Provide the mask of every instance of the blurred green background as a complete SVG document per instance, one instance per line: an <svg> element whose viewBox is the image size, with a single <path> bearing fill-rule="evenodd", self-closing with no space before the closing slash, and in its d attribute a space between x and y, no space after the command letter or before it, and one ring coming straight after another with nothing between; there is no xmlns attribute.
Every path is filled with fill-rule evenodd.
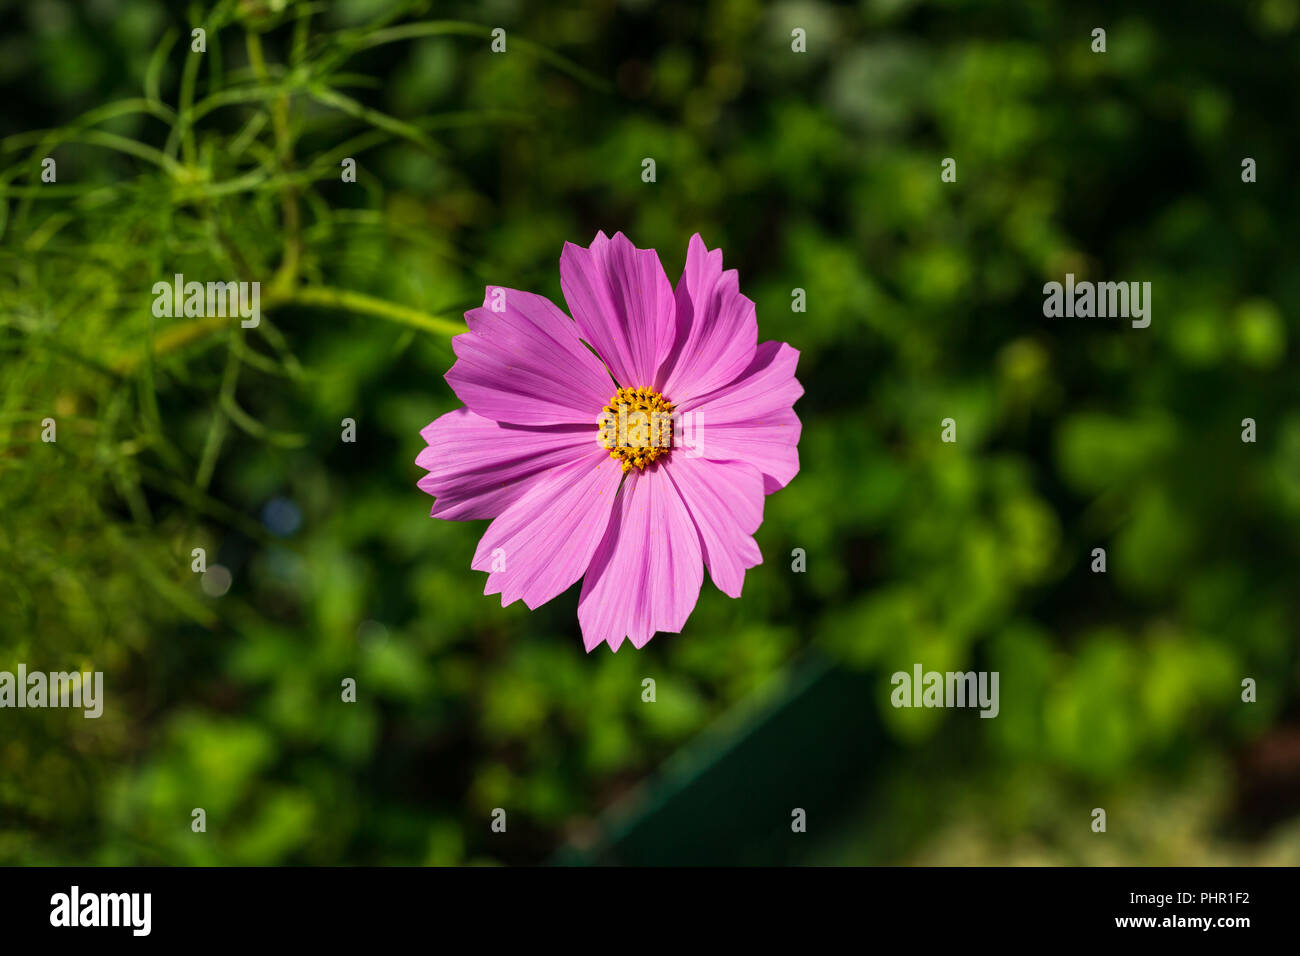
<svg viewBox="0 0 1300 956"><path fill-rule="evenodd" d="M1300 864L1300 737L1296 632L1300 597L1300 389L1291 341L1299 335L1300 6L1296 0L1112 5L947 0L477 3L47 1L0 3L0 670L102 669L107 703L99 721L64 710L0 710L0 863L294 864L632 862ZM441 377L453 360L447 332L491 283L560 296L558 258L565 240L586 244L599 228L657 249L675 282L692 232L720 248L758 308L760 335L800 349L801 474L768 502L758 541L765 557L734 602L707 583L684 632L614 654L581 650L574 589L534 613L487 596L469 561L486 523L436 522L416 485L420 427L459 404ZM262 282L262 326L151 316L152 284L174 275ZM890 707L890 672L925 667L1000 671L1001 715ZM1043 319L1041 287L1065 276L1153 283L1152 323ZM231 581L190 571L194 547ZM1090 573L1092 548L1108 549L1108 573ZM791 833L792 808L808 810L808 833ZM958 443L938 441L945 417L957 419ZM357 159L357 183L340 182L342 158ZM1092 808L1108 810L1108 833L1092 833ZM39 440L43 418L57 419L57 444ZM1107 53L1090 51L1093 28L1107 29ZM957 159L957 182L940 182L943 158ZM1242 183L1242 158L1257 160L1258 182ZM57 160L57 182L41 183L43 157ZM342 419L356 420L356 444L340 442ZM1241 702L1244 677L1258 682L1258 702ZM339 700L346 677L358 681L356 704ZM1257 421L1257 443L1239 440L1245 417ZM807 53L791 52L792 29L806 30ZM792 549L806 549L807 573L791 571Z"/></svg>

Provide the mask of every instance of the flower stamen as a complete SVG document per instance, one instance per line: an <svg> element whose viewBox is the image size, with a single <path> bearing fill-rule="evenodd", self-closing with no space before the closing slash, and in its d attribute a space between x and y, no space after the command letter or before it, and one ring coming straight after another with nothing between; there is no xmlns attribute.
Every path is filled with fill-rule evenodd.
<svg viewBox="0 0 1300 956"><path fill-rule="evenodd" d="M622 461L622 471L627 472L634 468L641 470L670 451L673 435L673 404L653 389L620 387L602 412L599 422L601 430L599 440L602 446L610 451L610 457Z"/></svg>

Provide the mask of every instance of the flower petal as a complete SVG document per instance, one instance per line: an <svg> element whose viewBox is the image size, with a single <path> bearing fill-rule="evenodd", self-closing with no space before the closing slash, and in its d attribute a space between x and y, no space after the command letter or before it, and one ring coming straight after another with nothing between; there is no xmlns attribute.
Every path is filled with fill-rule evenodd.
<svg viewBox="0 0 1300 956"><path fill-rule="evenodd" d="M607 452L593 442L593 449L574 462L553 468L532 478L527 490L490 524L479 544L470 567L490 573L484 594L501 593L503 607L521 598L532 610L569 588L587 568L608 525L621 474L619 463L610 459Z"/></svg>
<svg viewBox="0 0 1300 956"><path fill-rule="evenodd" d="M465 313L470 331L452 338L453 350L459 359L444 376L459 398L476 414L496 421L525 425L578 424L593 425L615 388L602 364L581 341L576 324L545 297L516 290L489 288L483 307Z"/></svg>
<svg viewBox="0 0 1300 956"><path fill-rule="evenodd" d="M765 417L751 424L742 423L716 426L709 431L705 456L711 459L743 461L756 467L763 475L765 493L770 494L785 487L799 471L798 441L801 431L801 422L792 408Z"/></svg>
<svg viewBox="0 0 1300 956"><path fill-rule="evenodd" d="M752 535L761 524L765 498L763 477L755 466L739 461L712 461L675 454L664 466L688 510L700 536L704 561L716 586L731 597L739 598L743 587L745 570L762 563L761 553Z"/></svg>
<svg viewBox="0 0 1300 956"><path fill-rule="evenodd" d="M587 651L606 641L616 651L626 636L639 649L658 631L680 632L696 603L703 576L700 539L682 499L664 469L652 466L649 470L629 472L616 500L611 520L584 579L577 613Z"/></svg>
<svg viewBox="0 0 1300 956"><path fill-rule="evenodd" d="M418 487L436 498L430 515L447 520L468 520L496 517L527 490L530 476L585 457L594 440L592 428L581 426L507 426L483 417L463 407L438 417L420 432L427 444L414 462L429 473L419 480Z"/></svg>
<svg viewBox="0 0 1300 956"><path fill-rule="evenodd" d="M704 395L735 380L752 362L757 342L757 323L754 303L739 292L737 271L722 270L722 250L709 251L697 233L689 242L685 267L676 289L676 338L673 351L659 371L656 389L678 404L691 398Z"/></svg>
<svg viewBox="0 0 1300 956"><path fill-rule="evenodd" d="M672 287L654 250L638 250L620 231L610 240L601 231L588 249L566 242L560 261L561 285L567 304L583 336L609 368L619 386L648 388L673 345L675 304Z"/></svg>
<svg viewBox="0 0 1300 956"><path fill-rule="evenodd" d="M763 473L766 493L783 488L797 473L799 467L797 446L802 426L791 405L804 393L794 374L799 352L785 343L765 342L758 346L752 363L735 382L681 408L683 415L683 432L690 454L712 460L738 460L754 465Z"/></svg>

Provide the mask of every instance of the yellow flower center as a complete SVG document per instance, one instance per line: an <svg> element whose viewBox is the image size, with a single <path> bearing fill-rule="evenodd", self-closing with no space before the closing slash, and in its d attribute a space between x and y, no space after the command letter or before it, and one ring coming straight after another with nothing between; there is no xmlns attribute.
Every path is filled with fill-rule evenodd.
<svg viewBox="0 0 1300 956"><path fill-rule="evenodd" d="M663 396L649 388L619 388L600 416L600 444L610 451L610 457L622 461L622 471L627 472L634 467L640 470L669 452L673 436L672 403L666 401Z"/></svg>

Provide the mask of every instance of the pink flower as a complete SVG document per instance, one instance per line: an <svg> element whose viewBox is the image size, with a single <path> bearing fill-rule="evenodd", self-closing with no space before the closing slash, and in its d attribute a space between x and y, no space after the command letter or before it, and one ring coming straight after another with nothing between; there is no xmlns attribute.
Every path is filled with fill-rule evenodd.
<svg viewBox="0 0 1300 956"><path fill-rule="evenodd" d="M489 286L483 307L465 313L469 331L452 339L457 360L445 378L466 407L445 414L421 430L427 444L415 461L428 472L418 486L436 498L431 515L450 520L492 519L470 565L489 574L484 594L500 593L503 607L521 598L533 610L584 578L577 615L588 652L605 641L616 651L626 636L639 649L658 631L680 632L697 601L705 566L721 591L739 598L746 570L762 562L753 534L761 524L765 495L785 486L798 471L799 420L792 407L803 391L794 375L798 352L783 342L758 343L754 302L739 293L736 270L723 271L721 250L708 250L698 234L690 240L684 272L674 293L655 250L638 250L621 232L610 239L600 232L588 249L566 243L560 259L561 286L573 320L541 295Z"/></svg>

